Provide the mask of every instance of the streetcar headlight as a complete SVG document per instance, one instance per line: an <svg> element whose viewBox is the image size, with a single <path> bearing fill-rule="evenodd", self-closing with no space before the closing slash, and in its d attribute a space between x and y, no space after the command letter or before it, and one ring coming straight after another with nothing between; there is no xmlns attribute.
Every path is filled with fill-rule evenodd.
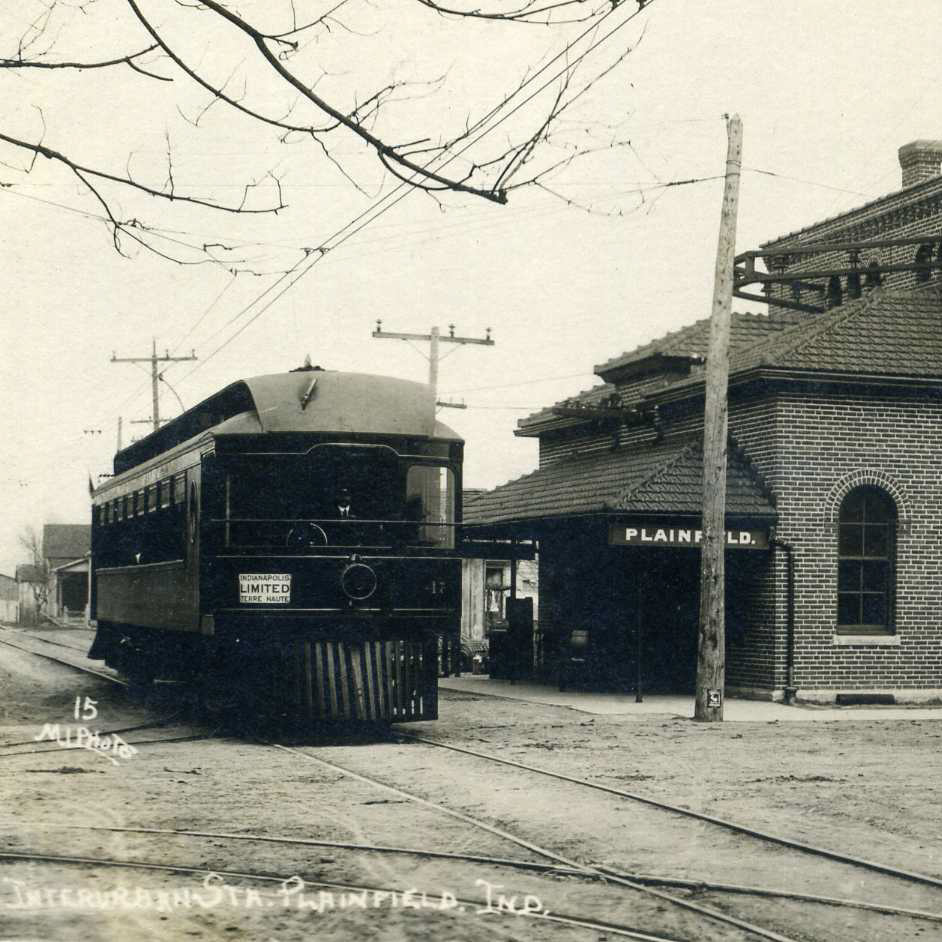
<svg viewBox="0 0 942 942"><path fill-rule="evenodd" d="M363 601L373 595L377 588L377 577L375 571L369 566L363 563L351 563L345 567L341 574L340 581L342 589L347 597L355 601Z"/></svg>

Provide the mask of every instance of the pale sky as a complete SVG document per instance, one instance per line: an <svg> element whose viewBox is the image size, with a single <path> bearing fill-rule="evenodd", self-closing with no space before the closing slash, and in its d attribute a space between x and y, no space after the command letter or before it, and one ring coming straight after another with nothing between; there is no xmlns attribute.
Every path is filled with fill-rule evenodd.
<svg viewBox="0 0 942 942"><path fill-rule="evenodd" d="M415 191L317 264L221 351L213 353L260 309L244 310L277 276L229 275L222 265L179 266L147 254L119 257L93 197L63 168L41 158L26 175L27 154L0 143L3 330L0 494L6 512L0 530L0 573L25 560L15 541L24 524L88 521L87 477L110 469L119 414L127 434L151 414L149 377L136 366L110 364L110 356L146 356L152 343L201 358L169 368L167 378L188 407L237 378L291 369L308 355L325 368L425 379L427 362L405 343L370 339L377 316L388 330L426 331L435 323L475 337L491 326L496 347L443 348L440 392L469 405L440 415L466 438L466 486L490 487L535 468L536 442L513 437L517 418L595 384L593 365L709 313L722 182L650 189L661 183L721 175L727 146L723 113L738 111L744 122L744 160L737 245L739 251L899 187L898 147L916 138L942 138L937 102L942 5L935 2L778 2L653 0L633 22L584 60L574 80L577 86L631 46L635 50L568 115L561 141L624 144L575 163L547 184L565 199L537 189L514 191L508 206L448 194L440 204ZM36 140L45 126L45 144L119 175L127 169L158 188L165 181L168 133L177 190L237 201L247 180L277 170L288 207L275 217L233 217L132 195L114 184L102 188L115 207L192 242L238 241L264 272L288 268L396 185L359 141L343 130L331 138L334 156L368 193L360 193L308 142L281 144L276 133L216 104L193 129L176 110L195 116L208 97L167 62L153 68L176 81L158 84L125 68L98 72L0 70L0 132ZM492 107L579 30L445 19L409 0L378 4L349 0L340 27L312 41L293 65L303 77L347 106L389 80L445 78L436 92L398 103L379 127L395 142L448 135ZM258 69L256 52L210 16L165 0L144 0L143 7L185 57L268 113L280 113L292 101ZM63 21L48 61L105 59L149 44L124 0L98 0ZM14 56L19 37L43 7L37 0L0 8L0 56ZM509 134L537 124L538 112L524 109L464 157L487 159ZM248 18L290 6L246 1L239 9ZM624 0L607 27L636 11L634 0ZM173 394L163 390L162 415L180 412ZM299 11L322 12L328 5L294 0Z"/></svg>

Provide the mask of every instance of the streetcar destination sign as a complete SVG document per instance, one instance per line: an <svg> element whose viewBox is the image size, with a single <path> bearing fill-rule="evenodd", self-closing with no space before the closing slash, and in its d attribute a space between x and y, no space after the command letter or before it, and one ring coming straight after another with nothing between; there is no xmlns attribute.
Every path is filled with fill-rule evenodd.
<svg viewBox="0 0 942 942"><path fill-rule="evenodd" d="M252 573L248 574L239 573L239 601L243 604L289 604L291 591L291 574Z"/></svg>
<svg viewBox="0 0 942 942"><path fill-rule="evenodd" d="M614 523L609 526L609 545L690 547L695 548L700 546L702 539L702 529L679 527L675 525L660 525L656 522L636 523ZM745 530L729 529L724 532L727 549L767 550L769 546L769 535L767 530Z"/></svg>

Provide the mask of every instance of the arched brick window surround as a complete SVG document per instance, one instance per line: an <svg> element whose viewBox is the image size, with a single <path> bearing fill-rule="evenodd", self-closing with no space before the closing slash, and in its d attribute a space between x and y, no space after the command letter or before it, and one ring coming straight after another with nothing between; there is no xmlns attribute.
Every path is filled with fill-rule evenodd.
<svg viewBox="0 0 942 942"><path fill-rule="evenodd" d="M872 469L859 469L844 476L833 486L827 496L825 506L825 520L836 534L841 504L848 493L859 486L870 486L878 488L886 492L896 505L897 513L897 535L905 535L909 533L912 517L910 501L900 485L888 474L880 470Z"/></svg>

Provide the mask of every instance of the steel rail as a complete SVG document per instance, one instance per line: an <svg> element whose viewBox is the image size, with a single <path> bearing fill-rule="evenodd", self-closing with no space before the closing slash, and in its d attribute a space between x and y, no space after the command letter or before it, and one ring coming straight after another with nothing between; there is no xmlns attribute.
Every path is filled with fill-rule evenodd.
<svg viewBox="0 0 942 942"><path fill-rule="evenodd" d="M47 825L53 829L81 830L192 837L316 847L372 853L413 856L484 864L562 876L585 878L590 875L581 870L519 859L412 848L315 839L174 829L93 825ZM599 867L599 871L606 872L647 885L672 887L683 889L775 898L855 909L942 923L942 913L909 909L839 897L831 897L751 885L712 882L698 879L687 879L632 873Z"/></svg>
<svg viewBox="0 0 942 942"><path fill-rule="evenodd" d="M296 755L421 805L428 807L522 847L537 855L611 883L615 883L689 911L708 919L721 922L774 942L798 942L792 938L719 911L650 887L633 880L621 877L592 865L579 862L467 814L455 810L330 761L295 748L269 742L264 742L270 747Z"/></svg>
<svg viewBox="0 0 942 942"><path fill-rule="evenodd" d="M427 739L397 730L397 735L402 738L472 756L508 766L594 789L708 823L758 839L905 880L935 887L942 888L942 879L926 874L899 869L888 865L762 831L725 819L672 804L650 797L597 783L471 749Z"/></svg>
<svg viewBox="0 0 942 942"><path fill-rule="evenodd" d="M159 728L172 725L176 715L164 721L106 730L97 730L99 736L103 736L154 728ZM53 740L38 740L34 738L26 741L0 742L0 749L4 749L22 746L31 746L41 742L53 742ZM58 751L58 749L35 750L30 753L15 753L18 754L40 754L45 751ZM73 726L71 722L56 725ZM0 751L0 759L6 754Z"/></svg>
<svg viewBox="0 0 942 942"><path fill-rule="evenodd" d="M85 646L81 647L70 645L60 641L56 641L32 634L24 632L22 636L47 644L65 648L74 651L78 652L84 657Z"/></svg>
<svg viewBox="0 0 942 942"><path fill-rule="evenodd" d="M160 739L127 741L127 745L136 747L146 745L206 740L216 738L214 733L198 734ZM83 747L75 746L66 746L43 750L31 750L19 752L0 754L0 759L10 757L33 755L43 755L61 752L70 752L75 753L81 751ZM106 731L99 735L107 735Z"/></svg>
<svg viewBox="0 0 942 942"><path fill-rule="evenodd" d="M128 683L125 681L101 671L71 662L15 643L5 638L0 638L0 643L24 652L29 653L41 658L70 667L72 668L101 678L117 685L127 687Z"/></svg>
<svg viewBox="0 0 942 942"><path fill-rule="evenodd" d="M114 868L141 869L160 872L208 876L213 875L282 884L293 877L264 873L190 867L146 862L123 861L106 858L42 854L26 852L0 852L0 860L22 861L57 864L76 864ZM481 901L454 897L455 902L475 913L491 914L498 912L508 915L521 916L614 934L641 942L683 942L677 938L643 932L614 923L563 914L532 911L516 911L509 913L505 910L493 908L481 910ZM322 889L404 895L405 891L396 888L307 880L302 877L305 885ZM443 903L445 898L436 894L424 893L425 898ZM420 891L414 888L409 889L417 895Z"/></svg>

